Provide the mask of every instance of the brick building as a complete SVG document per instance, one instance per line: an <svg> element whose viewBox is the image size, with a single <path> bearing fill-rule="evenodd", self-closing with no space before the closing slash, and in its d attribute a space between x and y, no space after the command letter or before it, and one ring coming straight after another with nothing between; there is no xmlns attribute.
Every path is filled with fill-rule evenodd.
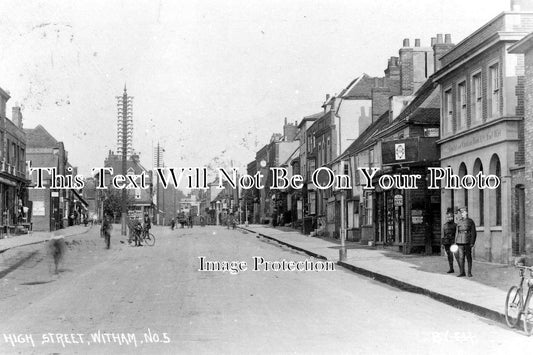
<svg viewBox="0 0 533 355"><path fill-rule="evenodd" d="M12 112L12 121L6 117L6 104L10 97L9 94L0 88L0 228L1 233L11 233L23 227L23 225L27 226L30 221L31 214L29 210L27 195L27 189L29 182L26 178L26 135L22 127L22 115L19 107L13 107Z"/></svg>
<svg viewBox="0 0 533 355"><path fill-rule="evenodd" d="M496 189L454 189L442 190L441 216L445 214L448 208L455 209L462 206L468 206L470 216L476 223L478 236L474 252L475 259L508 264L512 258L516 235L513 216L523 215L523 211L513 211L513 206L523 209L524 170L523 139L523 54L508 53L509 47L533 30L533 9L531 1L519 1L521 8L513 7L512 11L503 12L462 41L440 58L440 69L434 76L441 89L441 137L438 142L441 152L441 167L451 167L453 172L461 177L466 175L493 174L501 178L501 185Z"/></svg>

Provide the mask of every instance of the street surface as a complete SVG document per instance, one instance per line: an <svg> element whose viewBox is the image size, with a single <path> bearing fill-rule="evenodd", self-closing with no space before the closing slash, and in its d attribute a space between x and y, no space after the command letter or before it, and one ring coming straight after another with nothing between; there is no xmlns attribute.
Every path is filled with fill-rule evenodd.
<svg viewBox="0 0 533 355"><path fill-rule="evenodd" d="M533 340L519 332L440 303L427 297L397 290L337 267L335 271L326 272L280 271L252 271L253 256L258 256L271 261L290 261L317 260L240 231L214 227L186 229L152 228L157 240L154 247L132 247L120 242L120 228L115 225L112 235L112 247L107 251L96 227L84 235L68 238L69 250L58 276L51 274L50 261L43 244L17 248L0 254L0 353L145 353L149 354L246 353L321 353L482 354L500 354L512 349L525 351L530 348ZM199 271L201 255L212 261L247 261L248 270L237 273Z"/></svg>

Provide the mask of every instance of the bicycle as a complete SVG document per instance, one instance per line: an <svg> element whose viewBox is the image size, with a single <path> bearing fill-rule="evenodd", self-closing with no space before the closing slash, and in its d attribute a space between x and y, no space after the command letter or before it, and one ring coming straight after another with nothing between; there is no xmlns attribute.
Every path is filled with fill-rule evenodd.
<svg viewBox="0 0 533 355"><path fill-rule="evenodd" d="M151 233L147 229L143 228L140 234L140 238L141 243L145 243L146 245L151 246L155 245L155 236Z"/></svg>
<svg viewBox="0 0 533 355"><path fill-rule="evenodd" d="M519 269L520 278L520 282L518 286L512 286L508 291L505 304L505 317L507 325L512 328L516 327L516 326L520 320L521 315L523 315L523 326L526 333L529 337L533 332L533 305L532 301L533 295L533 267L529 267L518 265L514 266ZM526 278L525 274L525 270L529 270L530 276L527 280L526 284L527 286L527 292L524 302L524 282Z"/></svg>

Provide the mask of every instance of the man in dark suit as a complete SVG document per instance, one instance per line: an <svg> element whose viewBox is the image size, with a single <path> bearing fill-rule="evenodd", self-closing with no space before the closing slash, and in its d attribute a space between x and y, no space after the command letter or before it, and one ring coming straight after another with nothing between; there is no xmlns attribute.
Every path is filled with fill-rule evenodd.
<svg viewBox="0 0 533 355"><path fill-rule="evenodd" d="M451 209L448 209L446 216L447 221L444 223L441 241L447 255L449 267L449 271L446 273L454 273L453 260L454 260L453 253L450 249L451 245L455 243L456 232L457 226L454 222L454 217Z"/></svg>

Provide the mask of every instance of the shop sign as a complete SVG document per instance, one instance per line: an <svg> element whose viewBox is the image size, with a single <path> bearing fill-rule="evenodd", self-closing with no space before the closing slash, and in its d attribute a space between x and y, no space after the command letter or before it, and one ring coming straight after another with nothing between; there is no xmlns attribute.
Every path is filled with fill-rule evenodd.
<svg viewBox="0 0 533 355"><path fill-rule="evenodd" d="M45 216L45 210L44 201L33 201L32 211L32 215L35 216Z"/></svg>
<svg viewBox="0 0 533 355"><path fill-rule="evenodd" d="M399 194L394 196L394 206L397 207L402 207L403 205L403 195L402 195Z"/></svg>
<svg viewBox="0 0 533 355"><path fill-rule="evenodd" d="M423 216L412 216L412 224L422 224L423 222Z"/></svg>

